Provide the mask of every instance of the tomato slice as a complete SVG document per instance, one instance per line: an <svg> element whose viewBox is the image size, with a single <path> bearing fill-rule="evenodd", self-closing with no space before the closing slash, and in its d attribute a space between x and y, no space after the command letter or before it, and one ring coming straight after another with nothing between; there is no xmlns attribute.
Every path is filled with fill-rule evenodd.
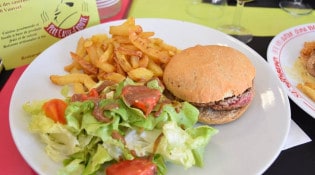
<svg viewBox="0 0 315 175"><path fill-rule="evenodd" d="M129 86L125 86L122 91L122 95L124 98L125 102L132 106L142 110L146 116L151 113L151 112L159 100L161 96L161 92L160 91L156 89L152 89L145 86L139 86L127 85Z"/></svg>
<svg viewBox="0 0 315 175"><path fill-rule="evenodd" d="M145 159L137 158L137 159L121 161L106 168L106 175L155 175L157 172L157 167L154 163L147 159Z"/></svg>
<svg viewBox="0 0 315 175"><path fill-rule="evenodd" d="M42 108L44 111L46 116L52 119L56 122L58 122L62 124L66 124L65 113L65 111L67 107L67 103L64 101L60 99L51 99L43 104Z"/></svg>

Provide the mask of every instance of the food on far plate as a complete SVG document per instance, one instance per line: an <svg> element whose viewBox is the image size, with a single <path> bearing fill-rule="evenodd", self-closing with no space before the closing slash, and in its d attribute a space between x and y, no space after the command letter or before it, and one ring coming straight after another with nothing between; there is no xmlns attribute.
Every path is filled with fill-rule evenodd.
<svg viewBox="0 0 315 175"><path fill-rule="evenodd" d="M128 77L138 82L144 82L156 77L162 77L164 66L168 63L172 56L181 51L173 46L166 44L162 39L153 37L155 33L150 31L143 31L142 27L136 24L134 18L130 17L126 21L119 25L115 26L110 26L109 34L95 34L89 38L85 38L81 37L77 43L76 51L69 52L73 62L63 68L71 74L75 74L75 76L61 75L51 75L51 81L58 85L64 85L68 84L73 86L76 93L86 92L90 89L91 79L95 83L105 80L110 80L119 83ZM77 74L87 74L90 78L81 76Z"/></svg>
<svg viewBox="0 0 315 175"><path fill-rule="evenodd" d="M301 63L305 68L308 73L312 76L315 77L315 51L314 53L315 47L315 41L313 42L305 42L303 48L301 49L299 58L301 62Z"/></svg>
<svg viewBox="0 0 315 175"><path fill-rule="evenodd" d="M187 101L198 107L200 111L199 121L208 124L221 124L233 121L239 118L248 108L254 96L254 80L256 73L255 67L247 57L239 51L230 47L215 45L198 45L183 50L172 58L165 68L163 78L166 87L175 97L184 101Z"/></svg>
<svg viewBox="0 0 315 175"><path fill-rule="evenodd" d="M297 88L300 90L312 100L315 101L315 41L311 41L309 42L305 42L302 49L301 48L300 54L294 65L294 70L298 72L300 79L301 77L301 81L302 82L298 83Z"/></svg>
<svg viewBox="0 0 315 175"><path fill-rule="evenodd" d="M204 152L212 136L216 134L219 130L207 125L197 125L199 113L198 109L186 102L171 101L163 95L164 87L159 79L155 78L144 84L135 82L127 78L118 84L111 81L104 81L91 89L86 93L76 93L63 99L51 99L26 103L23 108L31 117L29 128L31 132L37 134L45 146L45 151L50 158L57 162L63 162L63 166L53 174L64 175L81 175L99 174L118 175L127 173L137 175L165 175L169 164L181 165L184 169L195 166L202 167L203 163Z"/></svg>

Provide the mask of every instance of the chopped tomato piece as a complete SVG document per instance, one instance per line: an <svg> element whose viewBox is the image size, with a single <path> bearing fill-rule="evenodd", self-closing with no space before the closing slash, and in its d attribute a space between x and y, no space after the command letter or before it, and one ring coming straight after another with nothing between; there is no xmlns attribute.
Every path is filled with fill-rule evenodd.
<svg viewBox="0 0 315 175"><path fill-rule="evenodd" d="M106 175L155 175L157 172L157 168L155 164L149 160L147 159L142 159L138 158L138 159L129 160L125 160L112 165L106 168Z"/></svg>
<svg viewBox="0 0 315 175"><path fill-rule="evenodd" d="M83 100L85 100L94 99L99 97L99 95L96 89L94 88L93 88L87 93L89 94L83 94L82 96Z"/></svg>
<svg viewBox="0 0 315 175"><path fill-rule="evenodd" d="M97 90L98 89L92 88L88 93L84 94L73 94L71 98L71 101L81 101L90 100L97 99L99 98L99 94Z"/></svg>
<svg viewBox="0 0 315 175"><path fill-rule="evenodd" d="M159 100L161 96L161 92L160 91L156 89L152 89L145 86L137 86L127 85L129 86L125 86L122 91L122 94L125 100L125 102L132 106L136 108L138 108L143 111L146 116L149 115Z"/></svg>
<svg viewBox="0 0 315 175"><path fill-rule="evenodd" d="M89 97L95 97L95 98L99 97L99 94L96 89L97 88L93 88L89 91L89 95L88 93Z"/></svg>
<svg viewBox="0 0 315 175"><path fill-rule="evenodd" d="M64 101L60 99L51 99L43 104L42 108L44 111L46 116L52 119L56 122L58 122L62 124L66 124L65 113L65 111L67 107L67 103Z"/></svg>

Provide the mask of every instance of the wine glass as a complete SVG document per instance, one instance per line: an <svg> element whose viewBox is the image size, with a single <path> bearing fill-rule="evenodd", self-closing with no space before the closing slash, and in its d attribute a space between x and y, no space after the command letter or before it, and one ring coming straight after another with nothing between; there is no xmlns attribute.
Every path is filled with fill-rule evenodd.
<svg viewBox="0 0 315 175"><path fill-rule="evenodd" d="M225 0L189 0L188 2L187 0L186 10L187 14L196 19L211 21L217 20L222 17L224 12L224 8L227 4L227 1Z"/></svg>
<svg viewBox="0 0 315 175"><path fill-rule="evenodd" d="M234 15L232 24L223 25L218 27L219 30L232 36L236 38L245 43L246 43L250 42L253 38L253 36L251 32L247 29L241 25L241 21L242 13L245 3L247 2L254 1L252 0L237 0L236 5L236 7Z"/></svg>
<svg viewBox="0 0 315 175"><path fill-rule="evenodd" d="M307 15L311 13L313 9L312 8L309 4L303 2L303 0L282 0L284 1L280 1L279 4L280 8L292 15L297 16L303 15Z"/></svg>

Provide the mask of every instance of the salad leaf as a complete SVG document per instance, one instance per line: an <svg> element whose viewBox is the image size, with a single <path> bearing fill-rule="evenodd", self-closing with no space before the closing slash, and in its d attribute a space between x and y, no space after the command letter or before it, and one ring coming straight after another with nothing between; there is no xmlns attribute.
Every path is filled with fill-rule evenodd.
<svg viewBox="0 0 315 175"><path fill-rule="evenodd" d="M77 175L82 174L85 167L81 160L79 159L75 159L63 168L59 170L58 169L58 174L61 175Z"/></svg>
<svg viewBox="0 0 315 175"><path fill-rule="evenodd" d="M163 132L159 129L155 129L153 130L145 130L141 132L135 130L131 130L126 134L125 138L127 147L131 150L134 150L137 156L143 157L151 154L152 152L153 154L155 142L157 139L162 133Z"/></svg>
<svg viewBox="0 0 315 175"><path fill-rule="evenodd" d="M91 174L97 171L103 163L108 161L112 160L112 158L108 152L108 150L106 148L99 144L98 146L97 144L96 152L93 154L88 163L82 174L87 174L85 175Z"/></svg>
<svg viewBox="0 0 315 175"><path fill-rule="evenodd" d="M67 125L71 128L72 132L78 133L81 132L81 126L84 115L81 115L88 113L92 111L94 106L93 102L89 101L84 101L86 102L74 102L69 104L67 108L65 114L66 112Z"/></svg>
<svg viewBox="0 0 315 175"><path fill-rule="evenodd" d="M157 169L158 169L157 175L162 175L166 174L167 170L167 169L164 158L159 154L155 154L153 158L153 162L157 165Z"/></svg>
<svg viewBox="0 0 315 175"><path fill-rule="evenodd" d="M218 133L218 130L214 128L210 127L206 125L202 125L195 128L188 128L186 131L194 140L192 144L190 145L192 149L192 152L194 156L196 163L195 165L199 167L201 167L205 164L203 164L203 159L205 148L212 137L213 136Z"/></svg>
<svg viewBox="0 0 315 175"><path fill-rule="evenodd" d="M165 91L164 90L164 88L165 87L161 86L161 82L157 79L158 80L150 81L147 83L147 87L159 90L161 92Z"/></svg>
<svg viewBox="0 0 315 175"><path fill-rule="evenodd" d="M183 165L185 168L189 168L194 165L201 166L203 165L199 162L202 158L199 151L193 151L200 147L204 148L207 144L211 136L215 134L218 131L208 126L204 126L193 128L189 128L186 130L184 130L177 125L175 121L170 121L164 125L162 130L164 137L160 141L157 151L157 153L161 154L166 160L174 163Z"/></svg>
<svg viewBox="0 0 315 175"><path fill-rule="evenodd" d="M187 102L182 102L181 104L177 104L177 106L180 106L180 110L178 113L177 109L175 109L173 105L169 104L168 105L164 105L161 113L159 117L163 117L165 114L167 118L168 116L168 120L176 122L177 124L178 125L184 128L189 128L193 126L197 123L198 120L199 110L189 103Z"/></svg>

